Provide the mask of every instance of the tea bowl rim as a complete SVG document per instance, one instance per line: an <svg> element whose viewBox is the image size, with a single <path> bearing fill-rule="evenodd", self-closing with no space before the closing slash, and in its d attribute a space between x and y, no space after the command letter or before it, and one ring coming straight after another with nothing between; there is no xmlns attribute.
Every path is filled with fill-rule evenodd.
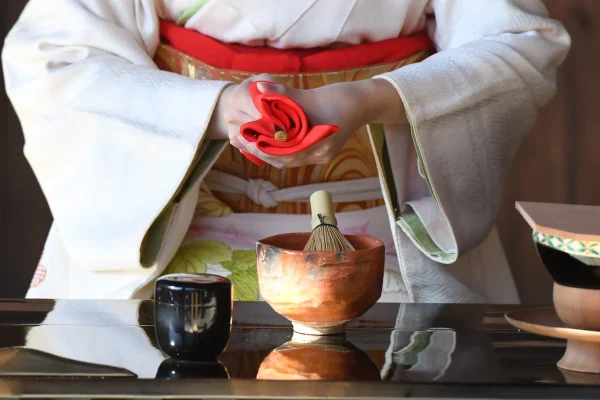
<svg viewBox="0 0 600 400"><path fill-rule="evenodd" d="M533 230L532 239L534 243L558 251L568 254L584 257L591 258L600 258L600 254L593 254L583 253L567 248L558 248L547 242L547 240L553 238L559 239L564 241L568 240L572 242L577 242L582 244L588 249L593 246L595 246L598 242L586 240L577 240L565 238L559 235L553 235L546 233Z"/></svg>
<svg viewBox="0 0 600 400"><path fill-rule="evenodd" d="M263 246L276 248L291 254L307 255L312 254L329 255L333 256L342 253L347 253L358 254L372 252L382 248L385 252L385 243L381 240L368 235L357 235L353 234L349 235L343 235L347 238L368 238L374 241L377 245L366 249L347 251L316 251L296 250L284 248L272 244L264 243L267 241L286 236L297 235L307 235L309 238L312 232L296 232L294 233L286 233L273 235L259 240L257 242L257 248Z"/></svg>

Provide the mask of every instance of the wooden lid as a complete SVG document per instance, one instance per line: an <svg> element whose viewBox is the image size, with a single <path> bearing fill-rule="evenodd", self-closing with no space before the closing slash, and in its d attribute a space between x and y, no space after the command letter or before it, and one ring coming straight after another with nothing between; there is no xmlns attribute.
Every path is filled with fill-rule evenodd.
<svg viewBox="0 0 600 400"><path fill-rule="evenodd" d="M516 202L517 209L534 231L562 238L583 241L600 241L600 206L574 205L526 202Z"/></svg>

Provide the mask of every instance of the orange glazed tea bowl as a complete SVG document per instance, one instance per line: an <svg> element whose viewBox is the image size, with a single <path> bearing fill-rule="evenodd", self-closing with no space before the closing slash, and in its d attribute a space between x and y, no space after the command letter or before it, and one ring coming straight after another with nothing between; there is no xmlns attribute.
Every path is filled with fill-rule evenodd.
<svg viewBox="0 0 600 400"><path fill-rule="evenodd" d="M295 332L311 335L333 335L343 333L347 324L363 314L375 304L381 295L383 282L385 247L381 241L367 236L345 236L356 250L335 252L325 251L303 251L304 247L310 237L310 233L293 233L279 235L261 240L257 245L257 263L259 287L262 297L278 313L291 321Z"/></svg>

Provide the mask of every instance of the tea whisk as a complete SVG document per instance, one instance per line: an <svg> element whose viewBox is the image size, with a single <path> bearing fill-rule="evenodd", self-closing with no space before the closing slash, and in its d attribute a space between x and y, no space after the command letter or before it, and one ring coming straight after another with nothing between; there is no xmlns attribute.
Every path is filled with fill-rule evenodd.
<svg viewBox="0 0 600 400"><path fill-rule="evenodd" d="M318 191L311 195L310 200L312 217L311 224L313 231L303 251L351 251L356 250L347 239L340 231L337 226L337 221L333 209L333 204L331 194L326 191Z"/></svg>

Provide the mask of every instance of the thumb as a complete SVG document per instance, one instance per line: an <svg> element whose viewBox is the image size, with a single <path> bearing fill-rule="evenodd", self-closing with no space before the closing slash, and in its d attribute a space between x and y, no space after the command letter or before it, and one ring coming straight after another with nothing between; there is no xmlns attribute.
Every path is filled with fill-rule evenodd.
<svg viewBox="0 0 600 400"><path fill-rule="evenodd" d="M286 90L285 86L276 84L272 84L267 82L258 82L257 85L258 90L262 93L275 93L284 94Z"/></svg>

